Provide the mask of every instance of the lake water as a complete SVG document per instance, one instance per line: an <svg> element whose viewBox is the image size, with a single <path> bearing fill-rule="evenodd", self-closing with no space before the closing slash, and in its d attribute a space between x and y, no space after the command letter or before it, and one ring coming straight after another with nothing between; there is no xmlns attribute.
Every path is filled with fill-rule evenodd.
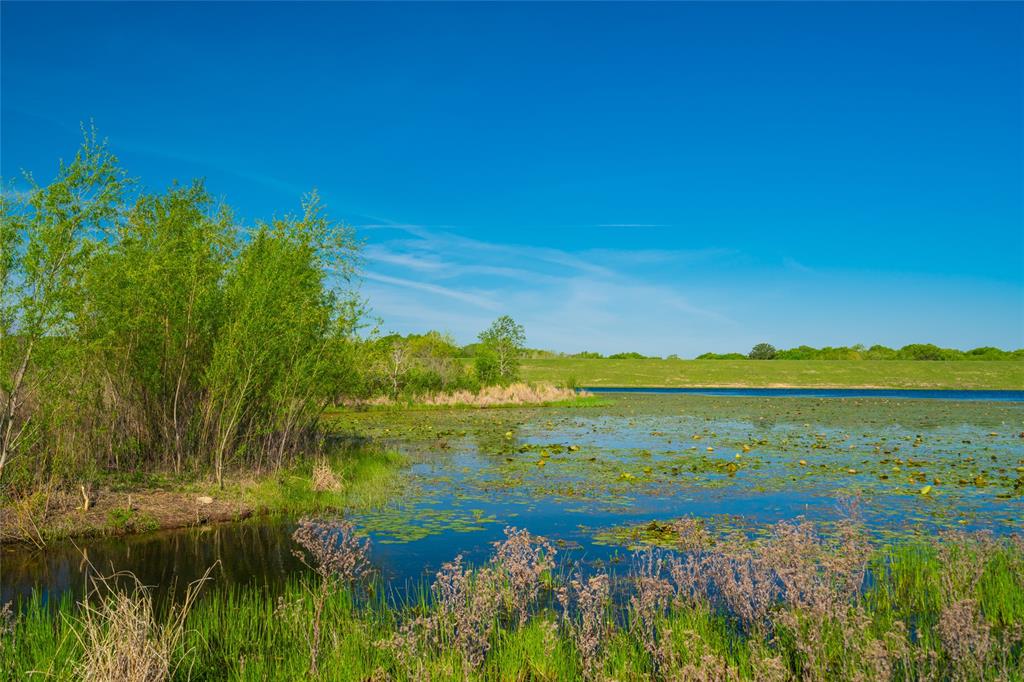
<svg viewBox="0 0 1024 682"><path fill-rule="evenodd" d="M803 516L827 525L838 517L837 500L857 494L866 524L880 539L932 534L941 529L986 529L999 534L1024 530L1024 402L925 400L901 393L899 399L845 395L847 400L797 396L787 399L736 396L718 397L675 391L671 395L630 393L610 396L610 405L592 407L345 412L336 419L335 429L341 438L369 438L405 452L412 463L403 473L404 490L384 508L347 514L373 541L372 558L380 573L397 587L427 581L442 563L461 553L474 563L484 560L505 526L521 527L558 541L561 561L589 563L627 560L630 547L647 540L660 523L686 515L704 517L714 531L762 532L777 521ZM131 570L147 585L186 584L219 560L215 575L219 584L256 582L271 591L302 568L292 554L291 521L259 519L247 522L121 538L101 538L54 544L42 551L8 546L0 557L0 600L5 601L38 588L50 597L81 590L86 557L99 571Z"/></svg>
<svg viewBox="0 0 1024 682"><path fill-rule="evenodd" d="M586 387L582 389L593 393L632 394L667 394L746 397L793 397L816 398L872 398L977 401L995 401L1024 402L1024 390L943 390L921 389L855 389L833 388L727 388L705 387L670 388L646 387Z"/></svg>

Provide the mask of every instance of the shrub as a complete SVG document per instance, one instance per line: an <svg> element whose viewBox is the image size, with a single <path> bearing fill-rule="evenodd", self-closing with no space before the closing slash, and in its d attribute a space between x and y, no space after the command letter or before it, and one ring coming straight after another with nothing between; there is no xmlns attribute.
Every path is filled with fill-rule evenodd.
<svg viewBox="0 0 1024 682"><path fill-rule="evenodd" d="M480 352L475 356L474 363L474 369L477 380L481 385L493 385L501 382L501 375L497 355L487 352Z"/></svg>
<svg viewBox="0 0 1024 682"><path fill-rule="evenodd" d="M759 343L752 348L748 355L749 359L762 360L770 360L775 358L777 354L776 348L770 344L766 343Z"/></svg>
<svg viewBox="0 0 1024 682"><path fill-rule="evenodd" d="M949 352L933 344L910 344L903 347L898 351L897 355L899 359L933 361L950 359Z"/></svg>

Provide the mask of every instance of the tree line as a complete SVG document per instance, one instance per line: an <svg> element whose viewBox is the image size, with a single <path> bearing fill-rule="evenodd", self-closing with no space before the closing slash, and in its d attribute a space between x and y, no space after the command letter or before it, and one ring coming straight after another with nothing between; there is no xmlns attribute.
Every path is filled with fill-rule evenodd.
<svg viewBox="0 0 1024 682"><path fill-rule="evenodd" d="M1024 360L1024 349L1006 350L988 346L965 350L942 348L933 344L911 344L895 349L880 345L867 346L859 344L848 346L816 348L804 345L789 349L778 349L767 343L758 343L747 353L732 352L728 353L707 352L697 356L696 360L735 360L758 359L809 360L924 360L949 361L970 360L1001 361ZM674 353L666 356L647 355L637 352L620 352L606 355L598 352L586 351L571 354L536 350L528 351L529 357L538 359L559 358L589 359L680 360L680 356Z"/></svg>
<svg viewBox="0 0 1024 682"><path fill-rule="evenodd" d="M471 374L452 360L451 340L437 333L405 338L364 335L364 306L354 286L360 246L353 229L328 218L315 192L304 199L299 212L245 226L199 182L148 192L127 176L105 143L90 129L73 160L60 163L55 178L45 185L26 175L27 190L17 191L5 183L0 198L0 486L4 492L28 489L43 480L88 477L102 469L129 471L153 466L176 472L211 472L221 484L227 467L273 468L322 446L320 418L325 407L349 397L511 381L516 375L524 330L508 318L480 335L484 347Z"/></svg>
<svg viewBox="0 0 1024 682"><path fill-rule="evenodd" d="M361 344L362 365L365 369L359 389L351 392L356 397L386 396L395 399L410 399L427 394L460 390L476 391L483 386L510 383L518 379L520 362L524 355L525 329L506 314L498 318L478 336L478 343L460 347L450 335L436 331L407 335L391 334L367 340Z"/></svg>
<svg viewBox="0 0 1024 682"><path fill-rule="evenodd" d="M928 361L968 361L972 360L995 361L1024 360L1024 349L1008 351L993 347L980 347L965 351L951 348L942 348L933 344L909 344L897 349L879 345L868 347L861 345L816 348L804 345L789 349L777 349L769 343L758 343L747 354L735 353L705 353L696 358L700 360L723 360L744 359L767 360L905 360Z"/></svg>

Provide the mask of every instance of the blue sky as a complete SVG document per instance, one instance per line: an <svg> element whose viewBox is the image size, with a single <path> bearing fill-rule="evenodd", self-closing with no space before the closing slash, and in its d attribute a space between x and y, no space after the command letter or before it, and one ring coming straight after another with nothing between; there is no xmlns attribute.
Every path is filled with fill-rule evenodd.
<svg viewBox="0 0 1024 682"><path fill-rule="evenodd" d="M362 290L388 331L447 330L466 343L496 315L508 313L525 324L530 345L561 350L636 351L657 354L744 350L763 339L779 346L865 343L1024 347L1024 5L1007 3L565 4L30 4L3 2L0 74L0 166L7 179L26 169L45 179L79 142L79 122L92 119L131 173L151 189L199 176L247 222L296 208L303 192L318 187L333 216L354 224L366 242Z"/></svg>

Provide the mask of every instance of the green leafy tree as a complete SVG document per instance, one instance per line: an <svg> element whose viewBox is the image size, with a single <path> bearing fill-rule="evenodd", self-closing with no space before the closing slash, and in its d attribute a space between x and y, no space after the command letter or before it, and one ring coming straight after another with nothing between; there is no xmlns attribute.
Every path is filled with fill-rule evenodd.
<svg viewBox="0 0 1024 682"><path fill-rule="evenodd" d="M477 355L478 360L476 364L478 378L482 383L511 382L518 377L519 363L525 343L525 331L522 325L517 324L510 316L504 315L495 320L491 325L478 336L482 346ZM482 375L480 369L485 370Z"/></svg>
<svg viewBox="0 0 1024 682"><path fill-rule="evenodd" d="M482 385L491 385L500 383L502 379L496 354L488 351L481 351L474 356L474 369L478 382Z"/></svg>
<svg viewBox="0 0 1024 682"><path fill-rule="evenodd" d="M349 309L340 299L339 292L326 286L328 271L343 278L349 275L356 244L350 228L328 221L315 194L306 199L302 218L287 217L260 226L230 267L224 290L226 315L203 380L208 394L203 430L209 442L215 476L222 486L225 462L236 453L250 450L267 455L274 466L279 466L285 455L307 441L334 389L329 380L332 375L331 346L352 324L342 313Z"/></svg>
<svg viewBox="0 0 1024 682"><path fill-rule="evenodd" d="M409 335L407 341L413 364L411 383L416 391L422 393L449 390L466 386L464 366L458 359L461 351L450 335L435 331L430 331L425 334Z"/></svg>
<svg viewBox="0 0 1024 682"><path fill-rule="evenodd" d="M875 360L886 360L895 359L897 356L897 352L893 349L879 344L875 344L868 348L864 355L864 359Z"/></svg>
<svg viewBox="0 0 1024 682"><path fill-rule="evenodd" d="M363 308L349 285L357 264L358 246L352 229L327 219L315 193L303 203L303 214L260 223L250 232L237 225L229 210L213 201L200 182L159 193L128 195L130 185L103 143L91 131L73 162L61 165L53 183L40 187L30 177L27 192L3 191L0 218L0 476L16 462L19 477L80 476L100 466L117 468L155 466L212 471L221 484L226 465L237 460L255 468L278 467L287 458L320 444L319 418L326 404L359 388L357 325Z"/></svg>
<svg viewBox="0 0 1024 682"><path fill-rule="evenodd" d="M81 307L80 291L83 274L94 251L104 248L106 237L114 231L127 181L115 158L92 129L84 132L84 143L71 163L60 163L56 178L47 186L38 185L32 176L26 176L29 188L11 201L5 194L0 212L0 243L4 252L0 257L0 369L4 370L0 387L0 479L8 462L27 442L33 427L38 430L43 415L37 400L35 406L28 404L29 382L51 382L57 354L67 350L53 341L73 331L76 311Z"/></svg>
<svg viewBox="0 0 1024 682"><path fill-rule="evenodd" d="M748 359L765 360L770 360L775 358L777 354L776 348L770 344L766 343L759 343L752 348L748 355Z"/></svg>
<svg viewBox="0 0 1024 682"><path fill-rule="evenodd" d="M948 353L943 349L933 344L910 344L903 347L897 352L898 359L919 360L943 360L948 359Z"/></svg>
<svg viewBox="0 0 1024 682"><path fill-rule="evenodd" d="M164 195L143 195L136 200L112 244L93 259L85 278L84 290L90 313L80 318L77 340L90 348L89 363L96 374L96 394L90 401L103 407L93 416L106 436L97 444L117 466L123 453L138 458L158 456L180 473L185 460L199 447L194 437L204 395L201 378L211 358L214 343L222 328L224 298L221 285L236 245L232 215L215 204L200 182L187 187L173 187ZM115 446L118 439L134 444L134 452L124 453Z"/></svg>

